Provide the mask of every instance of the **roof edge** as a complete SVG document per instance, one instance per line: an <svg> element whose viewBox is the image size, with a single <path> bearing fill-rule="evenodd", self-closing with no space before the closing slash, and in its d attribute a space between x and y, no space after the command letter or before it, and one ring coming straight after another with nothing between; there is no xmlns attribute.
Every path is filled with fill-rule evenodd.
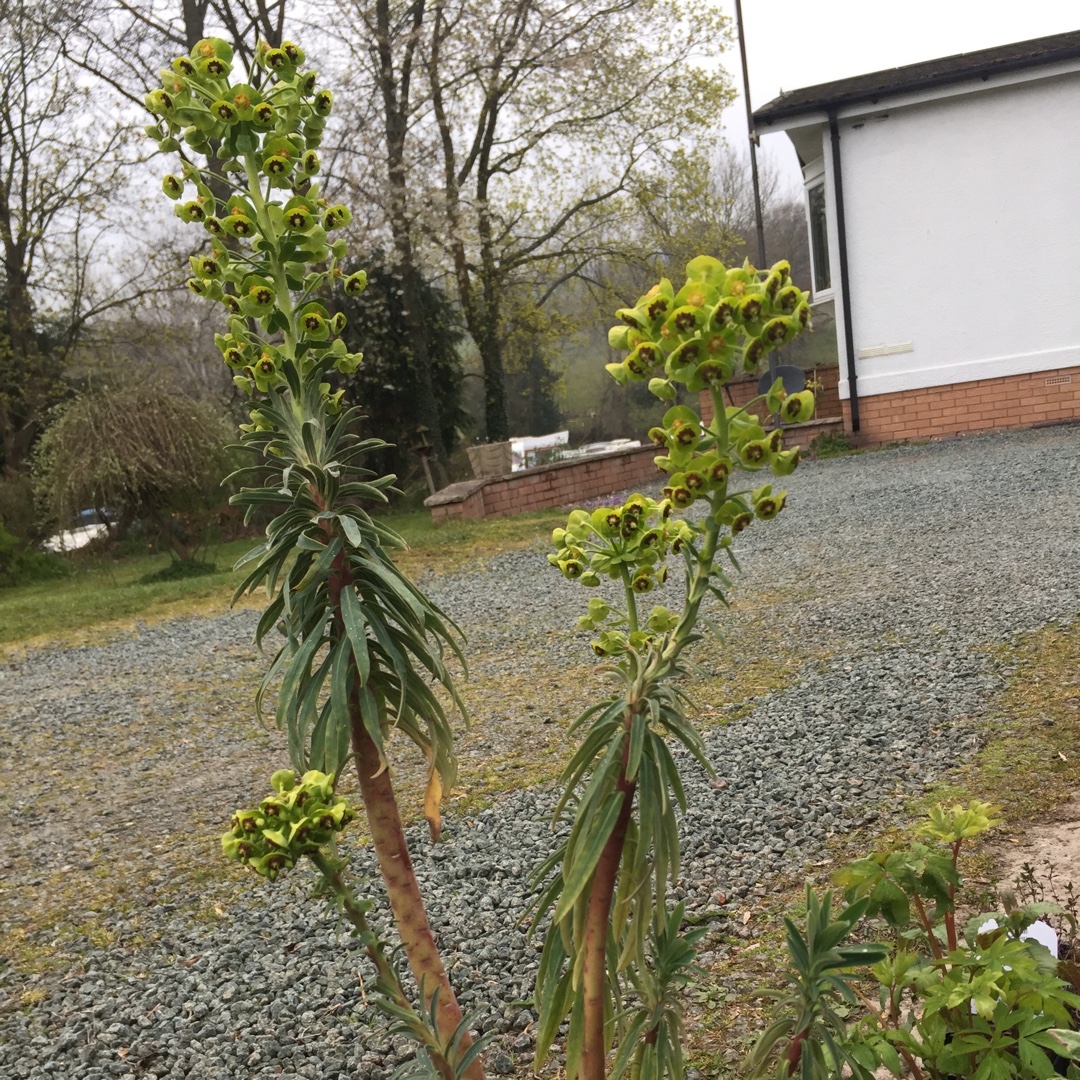
<svg viewBox="0 0 1080 1080"><path fill-rule="evenodd" d="M752 112L755 125L774 125L780 120L867 101L875 103L880 99L981 78L985 81L994 75L1080 59L1080 30L965 53L814 85L783 94Z"/></svg>

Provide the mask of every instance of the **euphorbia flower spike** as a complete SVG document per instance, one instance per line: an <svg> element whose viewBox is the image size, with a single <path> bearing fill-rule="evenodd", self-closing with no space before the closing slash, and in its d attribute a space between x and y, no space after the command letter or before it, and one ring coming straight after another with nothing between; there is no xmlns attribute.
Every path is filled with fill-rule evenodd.
<svg viewBox="0 0 1080 1080"><path fill-rule="evenodd" d="M682 1037L679 994L696 932L680 936L680 913L668 915L664 896L679 872L675 809L682 792L664 737L680 741L709 769L700 737L682 711L680 691L670 683L686 672L684 652L698 636L695 627L703 600L710 594L722 597L728 582L719 564L725 552L734 565L733 540L756 519L768 522L785 506L786 494L763 484L748 497L736 468L787 474L799 463L798 449L783 451L783 429L767 432L749 409L759 402L793 420L813 408L813 399L784 394L782 380L742 408L724 401L724 387L738 364L755 371L768 352L803 330L803 294L790 283L790 266L782 261L763 274L747 263L731 270L704 256L687 265L687 282L677 294L666 279L617 315L620 323L609 332L609 346L630 355L605 367L620 385L646 378L662 363L665 377L651 377L648 389L663 401L675 398L677 383L711 398L712 417L707 424L689 402L671 407L649 431L658 470L670 474L660 503L636 496L620 508L570 513L565 529L555 530L549 562L577 581L606 576L623 585L623 611L592 601L578 626L599 632L590 647L620 681L620 693L586 711L578 722L592 725L564 777L566 789L555 816L573 805L576 819L560 857L561 876L543 888L536 918L551 913L535 996L540 1015L535 1066L538 1070L563 1022L571 1017L567 1042L568 1080L604 1080L612 1038L621 1063L655 1079L680 1075ZM672 555L685 567L681 611L658 605L644 621L638 617L637 599L667 582ZM614 998L625 970L653 972L647 1008L632 991L623 1001ZM672 519L672 511L707 503L693 522ZM649 950L678 948L676 963Z"/></svg>
<svg viewBox="0 0 1080 1080"><path fill-rule="evenodd" d="M401 571L386 551L398 541L390 530L373 522L369 512L394 479L366 472L361 461L380 441L359 439L357 412L345 406L343 380L363 359L340 338L347 322L334 308L336 287L356 296L367 284L363 271L344 273L351 213L343 204L327 205L316 184L319 142L334 101L329 90L317 89L314 71L297 72L307 59L295 42L256 46L256 71L232 79L233 49L221 39L206 38L162 72L162 85L145 99L156 120L145 129L164 153L175 153L182 143L208 160L166 176L161 185L182 221L205 228L215 239L193 259L190 289L225 306L229 332L214 339L235 384L254 400L242 432L242 446L256 455L260 487L242 487L232 500L252 512L274 505L265 543L248 556L240 594L269 583L270 603L256 636L284 621L288 642L270 671L286 675L280 685L267 676L256 700L277 692L276 722L288 731L293 770L280 770L271 778L275 793L237 818L221 843L226 853L272 881L306 856L365 942L394 1015L421 1044L442 1077L458 1075L446 1055L466 1055L471 1042L425 913L396 801L387 750L391 728L416 743L430 773L424 813L437 822L440 792L453 787L456 771L452 732L443 705L429 687L434 677L461 706L443 652L459 650L456 629ZM334 792L339 774L350 762L355 768L374 846L405 953L423 1001L413 1010L349 887L330 845L353 813ZM598 577L568 551L563 558L570 575L596 584ZM386 629L395 642L393 662L371 636L373 626ZM483 1080L482 1062L476 1055L461 1073L469 1080ZM311 663L315 651L326 649L328 662Z"/></svg>

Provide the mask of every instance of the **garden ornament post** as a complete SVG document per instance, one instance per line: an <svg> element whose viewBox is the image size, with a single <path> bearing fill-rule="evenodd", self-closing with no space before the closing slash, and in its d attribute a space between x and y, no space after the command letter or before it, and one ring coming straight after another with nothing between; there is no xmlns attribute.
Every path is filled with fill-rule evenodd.
<svg viewBox="0 0 1080 1080"><path fill-rule="evenodd" d="M538 1067L568 1017L567 1072L568 1080L601 1080L628 1072L635 1078L682 1077L682 1016L677 993L693 971L694 944L702 932L681 933L682 907L668 904L668 888L679 876L680 857L675 807L685 808L683 785L667 738L677 740L710 772L702 737L686 717L686 697L676 681L690 668L689 649L703 636L696 630L703 603L711 596L724 602L726 562L738 567L731 547L736 536L755 522L771 521L785 506L786 492L748 483L747 474L768 470L775 478L790 474L799 462L799 449L783 449L784 430L766 431L746 408L725 407L721 389L735 374L756 372L770 352L810 327L808 296L791 282L788 262L760 272L748 263L732 269L704 255L689 262L686 283L678 292L666 278L617 316L621 323L609 332L610 345L629 354L606 367L619 384L646 380L657 399L674 402L678 386L709 395L714 413L708 424L690 404L673 404L650 434L660 452L655 461L668 478L659 501L635 494L620 507L572 511L565 528L556 529L550 562L568 578L594 588L606 577L622 584L622 607L594 597L578 625L597 634L591 646L618 687L614 695L586 709L573 727L585 735L563 775L565 788L554 818L570 813L574 821L566 842L537 872L536 921L551 914L536 982ZM790 423L811 417L815 401L810 391L787 395L779 378L758 401ZM676 611L660 604L644 612L643 598L667 580L672 556L683 568L682 603ZM704 514L680 518L697 503Z"/></svg>
<svg viewBox="0 0 1080 1080"><path fill-rule="evenodd" d="M296 44L260 45L246 81L233 82L232 48L212 37L174 61L145 102L157 120L146 129L164 152L182 152L184 165L162 183L180 218L206 232L208 249L191 259L190 290L223 307L227 330L215 340L239 387L251 398L250 423L242 426L242 445L257 461L233 476L246 485L231 499L248 510L272 512L265 539L239 562L249 569L236 597L265 585L270 601L255 632L259 644L280 624L286 638L263 680L257 705L279 677L275 721L287 731L293 770L274 773L272 795L237 817L223 840L224 850L271 880L306 855L322 875L322 888L358 933L378 971L381 1008L422 1045L421 1056L436 1076L482 1078L483 1068L439 956L412 867L391 779L386 737L391 727L420 747L429 768L425 813L437 839L441 793L456 780L451 727L428 681L437 681L461 707L443 653L460 655L456 629L395 565L387 553L404 542L362 506L383 501L394 476L379 477L362 467L367 453L383 443L356 435L359 418L333 384L362 361L340 338L346 319L332 310L335 289L356 295L366 286L365 273L343 274L346 243L337 236L350 222L350 211L319 196L319 140L334 102ZM335 793L336 780L350 759L355 763L366 818L404 952L423 1001L412 1007L365 917L372 903L352 896L333 842L353 813Z"/></svg>

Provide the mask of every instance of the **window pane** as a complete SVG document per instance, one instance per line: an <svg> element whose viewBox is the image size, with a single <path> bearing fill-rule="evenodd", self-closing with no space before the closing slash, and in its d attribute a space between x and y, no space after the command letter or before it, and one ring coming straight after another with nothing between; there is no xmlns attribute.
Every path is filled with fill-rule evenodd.
<svg viewBox="0 0 1080 1080"><path fill-rule="evenodd" d="M828 245L828 239L824 187L823 183L809 189L809 214L810 234L814 272L814 292L828 290L831 286Z"/></svg>

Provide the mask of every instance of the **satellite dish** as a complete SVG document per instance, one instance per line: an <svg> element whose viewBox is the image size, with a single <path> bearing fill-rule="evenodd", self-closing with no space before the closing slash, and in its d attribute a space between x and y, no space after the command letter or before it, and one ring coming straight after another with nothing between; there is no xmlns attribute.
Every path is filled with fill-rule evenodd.
<svg viewBox="0 0 1080 1080"><path fill-rule="evenodd" d="M805 389L807 380L805 371L798 367L791 365L776 365L760 377L757 387L757 393L763 395L767 393L777 378L782 378L784 390L788 394L798 393Z"/></svg>

